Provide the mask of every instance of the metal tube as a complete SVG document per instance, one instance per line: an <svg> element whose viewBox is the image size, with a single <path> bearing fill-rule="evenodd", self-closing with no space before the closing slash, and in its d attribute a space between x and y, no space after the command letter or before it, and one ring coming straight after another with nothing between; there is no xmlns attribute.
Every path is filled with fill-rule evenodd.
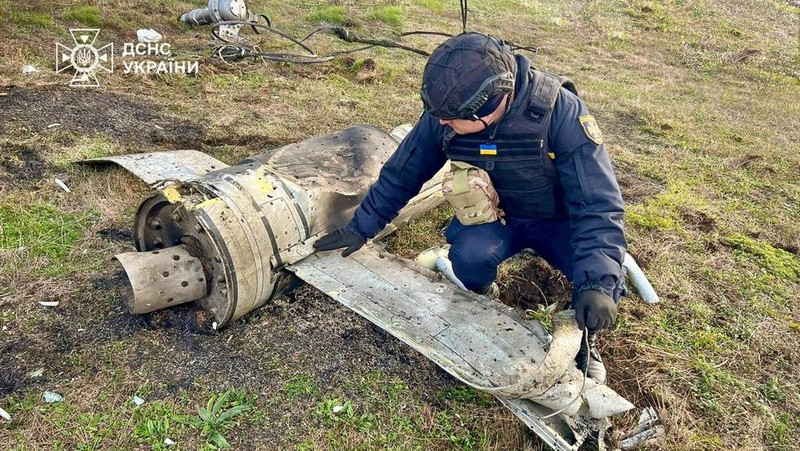
<svg viewBox="0 0 800 451"><path fill-rule="evenodd" d="M201 261L191 256L183 245L165 249L146 252L131 252L120 254L114 257L123 266L129 281L129 286L123 292L123 300L129 312L133 314L147 313L163 308L197 300L207 295L207 285Z"/></svg>
<svg viewBox="0 0 800 451"><path fill-rule="evenodd" d="M659 302L659 297L642 270L630 254L626 253L623 262L623 266L627 269L630 280L644 301L651 305Z"/></svg>

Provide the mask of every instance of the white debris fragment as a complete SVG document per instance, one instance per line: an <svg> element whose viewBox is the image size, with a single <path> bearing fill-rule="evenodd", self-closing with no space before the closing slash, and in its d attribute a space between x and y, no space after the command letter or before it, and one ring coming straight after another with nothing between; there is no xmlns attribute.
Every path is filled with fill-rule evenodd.
<svg viewBox="0 0 800 451"><path fill-rule="evenodd" d="M137 406L140 406L145 403L144 399L141 398L137 396L134 396L132 399L133 403Z"/></svg>
<svg viewBox="0 0 800 451"><path fill-rule="evenodd" d="M652 406L642 410L637 426L629 433L628 433L620 443L620 449L627 450L637 448L646 444L652 443L664 435L664 427L655 425L658 421L658 414Z"/></svg>
<svg viewBox="0 0 800 451"><path fill-rule="evenodd" d="M63 400L63 396L57 393L49 391L45 391L43 395L43 397L46 403L53 403L60 402Z"/></svg>
<svg viewBox="0 0 800 451"><path fill-rule="evenodd" d="M156 31L152 29L138 29L137 32L137 38L140 43L153 43L158 42L162 39L162 35Z"/></svg>
<svg viewBox="0 0 800 451"><path fill-rule="evenodd" d="M24 65L22 68L22 73L25 74L34 74L39 72L37 68L31 65Z"/></svg>
<svg viewBox="0 0 800 451"><path fill-rule="evenodd" d="M215 320L212 324L212 330L217 330L217 327L218 325L216 321Z"/></svg>
<svg viewBox="0 0 800 451"><path fill-rule="evenodd" d="M2 418L7 421L11 421L11 416L4 409L0 408L0 418Z"/></svg>
<svg viewBox="0 0 800 451"><path fill-rule="evenodd" d="M7 326L2 326L2 331L4 331L8 330Z"/></svg>
<svg viewBox="0 0 800 451"><path fill-rule="evenodd" d="M72 192L71 191L67 185L64 182L57 178L55 178L55 181L56 185L68 193Z"/></svg>
<svg viewBox="0 0 800 451"><path fill-rule="evenodd" d="M42 377L43 375L44 368L40 368L36 370L28 373L27 375L28 377L33 379Z"/></svg>
<svg viewBox="0 0 800 451"><path fill-rule="evenodd" d="M165 438L164 443L165 446L171 446L175 445L175 442L169 438Z"/></svg>
<svg viewBox="0 0 800 451"><path fill-rule="evenodd" d="M344 406L340 405L336 405L338 406L334 406L332 410L334 412L332 413L337 413L341 412L344 408Z"/></svg>
<svg viewBox="0 0 800 451"><path fill-rule="evenodd" d="M40 305L47 307L56 307L59 305L59 301L39 301Z"/></svg>
<svg viewBox="0 0 800 451"><path fill-rule="evenodd" d="M61 126L61 124L59 123L54 123L47 126L48 130L49 129Z"/></svg>

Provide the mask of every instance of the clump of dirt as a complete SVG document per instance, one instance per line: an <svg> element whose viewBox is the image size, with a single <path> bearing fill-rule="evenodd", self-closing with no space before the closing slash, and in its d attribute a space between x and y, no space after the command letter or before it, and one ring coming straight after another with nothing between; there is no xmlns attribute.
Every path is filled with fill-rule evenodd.
<svg viewBox="0 0 800 451"><path fill-rule="evenodd" d="M205 132L202 127L164 115L162 106L117 93L110 93L99 90L74 90L59 86L28 88L9 86L2 88L8 94L0 98L0 133L20 132L45 134L65 130L81 135L90 134L102 135L127 144L168 144L177 148L198 148L202 142Z"/></svg>
<svg viewBox="0 0 800 451"><path fill-rule="evenodd" d="M500 289L500 300L508 305L522 310L529 309L535 309L540 305L546 306L556 302L560 304L565 304L571 299L572 287L564 275L551 267L542 259L528 252L524 252L514 257L513 269L505 269L513 266L509 263L504 263L506 268L501 267L498 279L498 285Z"/></svg>
<svg viewBox="0 0 800 451"><path fill-rule="evenodd" d="M680 210L681 217L688 228L704 233L712 232L716 227L716 222L714 218L701 211L685 207Z"/></svg>

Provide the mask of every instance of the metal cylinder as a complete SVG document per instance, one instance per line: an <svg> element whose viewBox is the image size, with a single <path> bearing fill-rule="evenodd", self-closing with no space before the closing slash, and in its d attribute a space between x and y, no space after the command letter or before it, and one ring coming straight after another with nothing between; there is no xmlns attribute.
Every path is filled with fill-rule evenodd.
<svg viewBox="0 0 800 451"><path fill-rule="evenodd" d="M185 247L181 245L160 250L145 252L130 252L117 255L113 258L120 262L128 278L129 284L123 291L122 297L128 311L133 314L147 313L163 308L197 300L206 296L207 292L206 279L200 259L191 256Z"/></svg>
<svg viewBox="0 0 800 451"><path fill-rule="evenodd" d="M207 8L200 8L183 14L180 18L181 22L191 25L206 25L223 21L234 21L238 20L242 21L248 19L248 15L246 6L243 0L210 0Z"/></svg>

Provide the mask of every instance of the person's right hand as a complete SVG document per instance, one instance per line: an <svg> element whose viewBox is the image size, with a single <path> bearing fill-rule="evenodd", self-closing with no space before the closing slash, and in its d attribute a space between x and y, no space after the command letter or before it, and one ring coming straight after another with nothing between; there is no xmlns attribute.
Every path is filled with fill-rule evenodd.
<svg viewBox="0 0 800 451"><path fill-rule="evenodd" d="M576 320L580 330L587 328L592 331L608 328L614 323L617 315L617 306L611 297L601 292L592 290L587 290L579 294L575 306L575 310Z"/></svg>
<svg viewBox="0 0 800 451"><path fill-rule="evenodd" d="M342 227L320 238L312 245L318 251L324 251L342 248L346 248L342 253L342 257L346 257L361 248L366 243L360 237Z"/></svg>

